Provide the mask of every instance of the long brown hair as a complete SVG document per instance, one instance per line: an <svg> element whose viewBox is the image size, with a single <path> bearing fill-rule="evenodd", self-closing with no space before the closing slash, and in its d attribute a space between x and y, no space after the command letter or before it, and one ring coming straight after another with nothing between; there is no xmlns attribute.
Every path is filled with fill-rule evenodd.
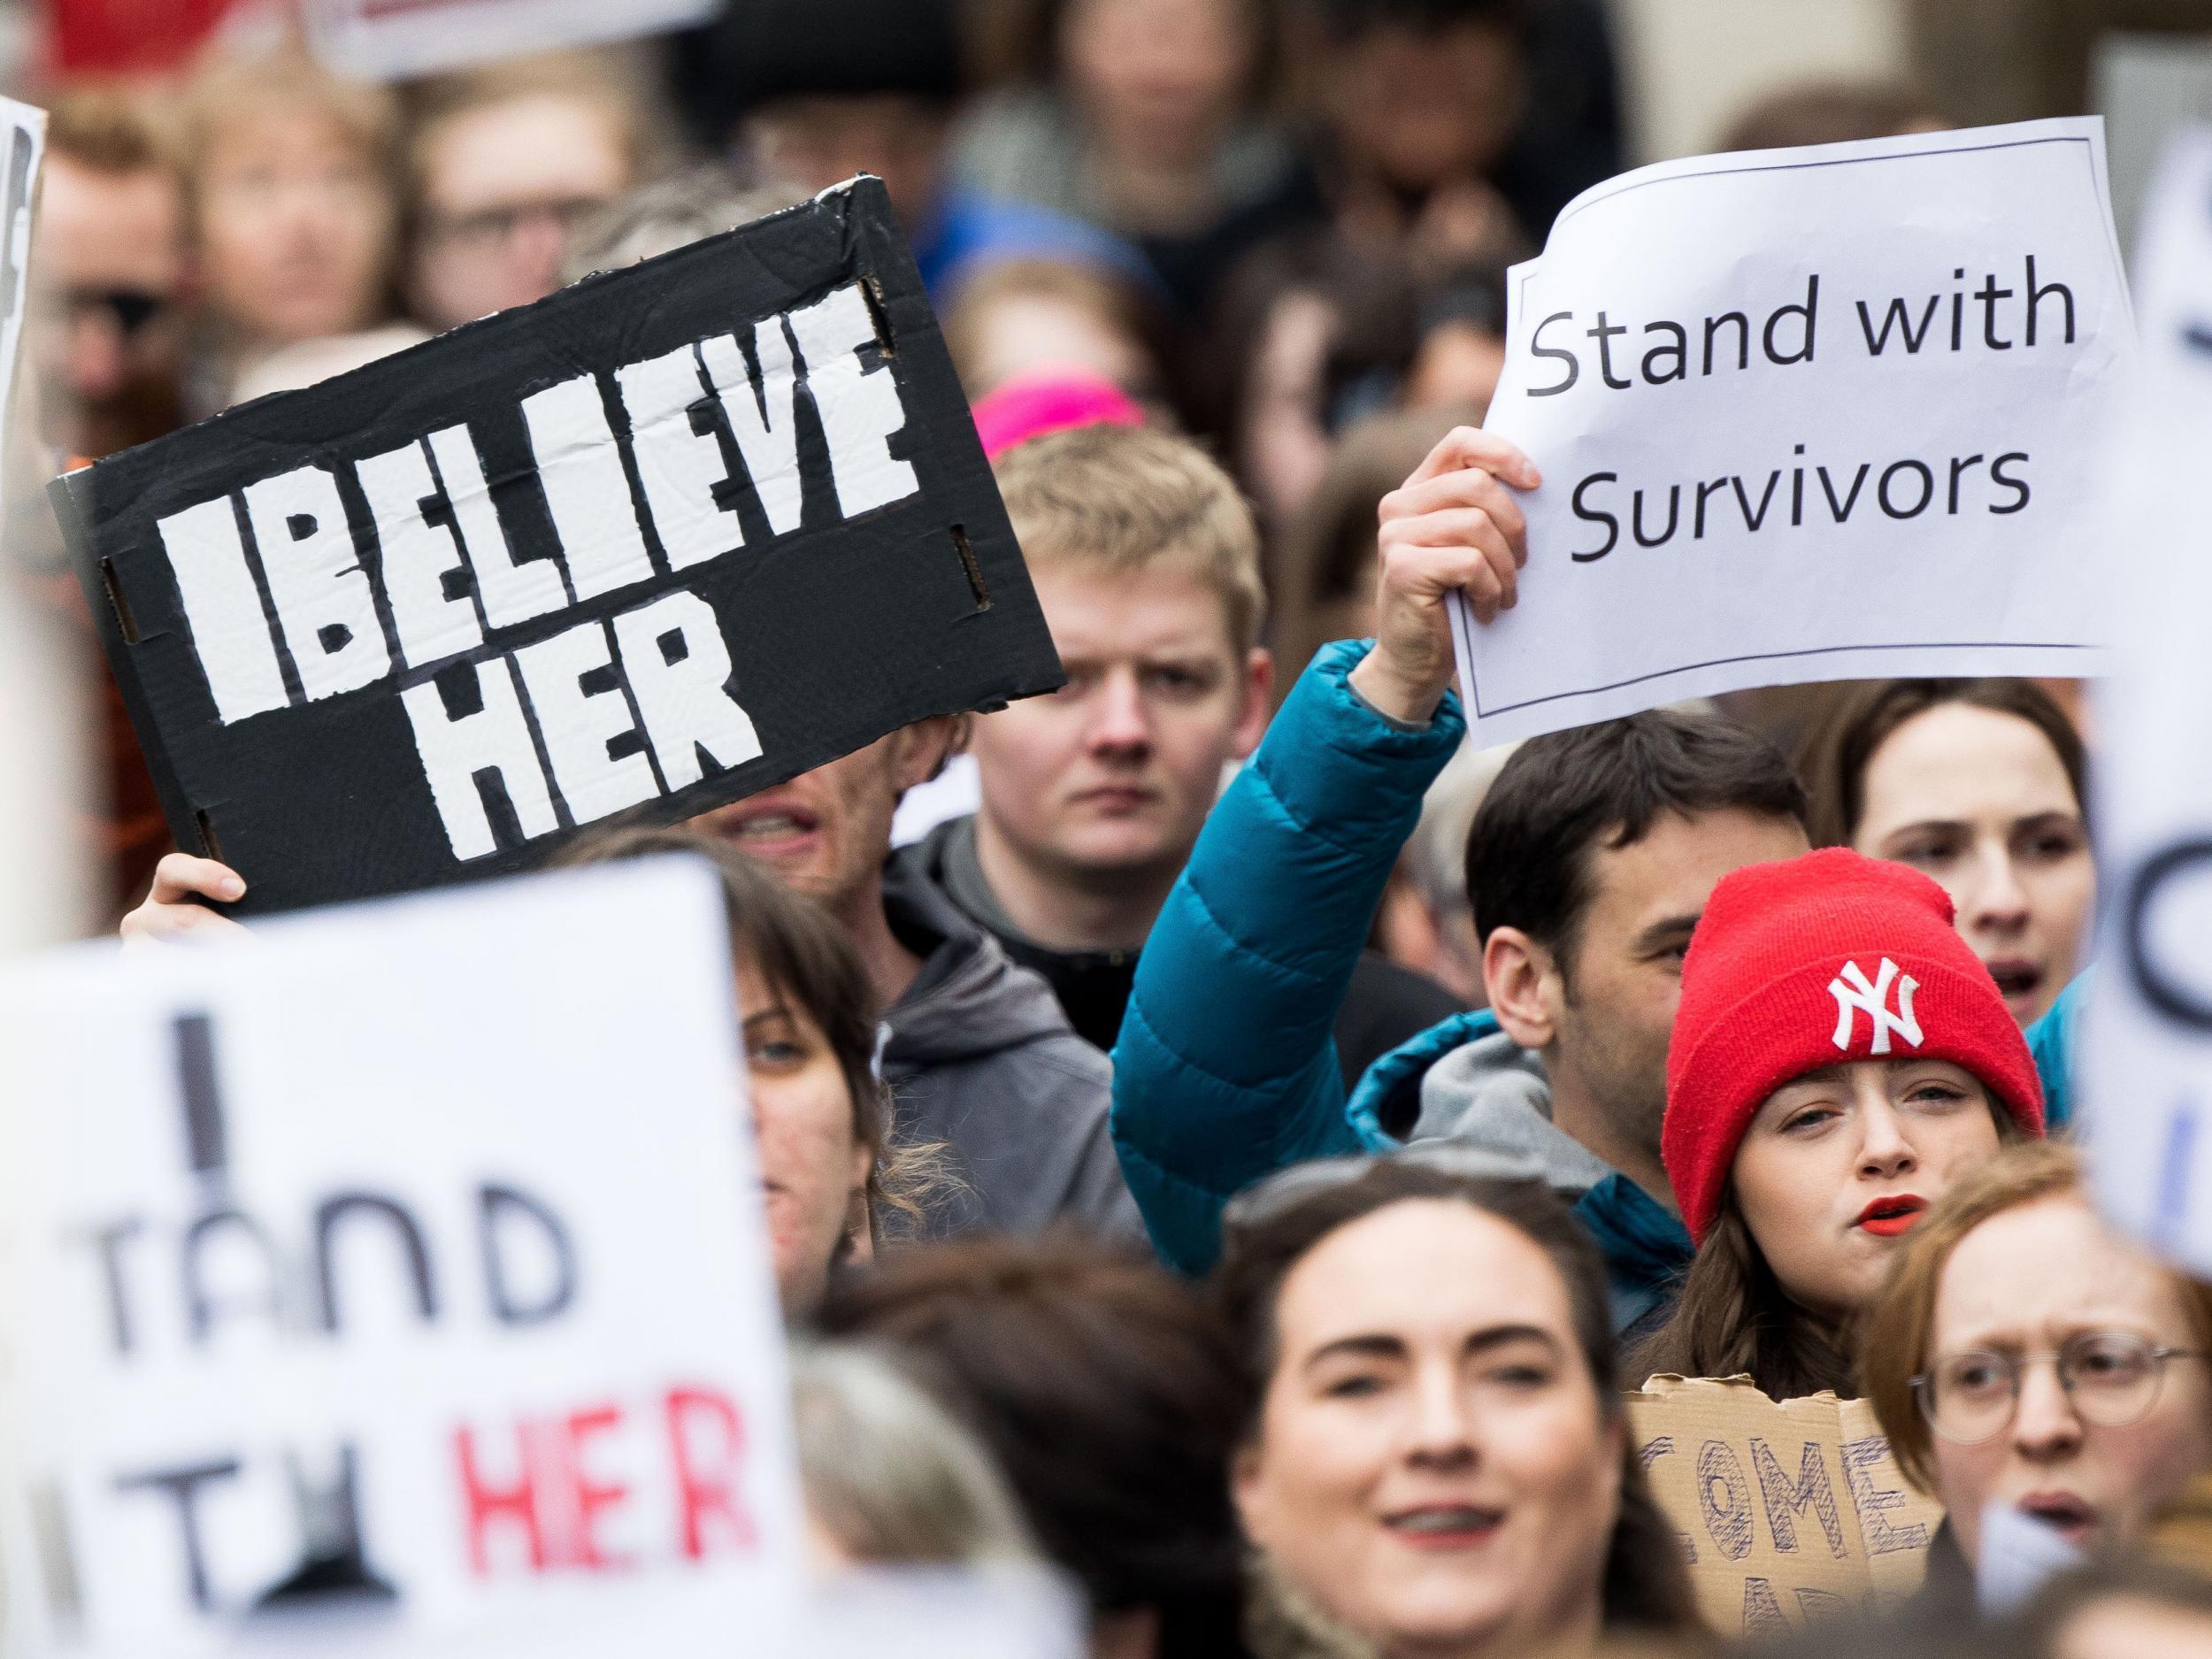
<svg viewBox="0 0 2212 1659"><path fill-rule="evenodd" d="M1236 1348L1246 1440L1253 1435L1278 1357L1276 1313L1283 1282L1310 1251L1343 1226L1402 1202L1430 1199L1463 1203L1514 1228L1545 1254L1566 1289L1576 1341L1594 1386L1601 1422L1622 1423L1625 1410L1616 1365L1603 1264L1595 1245L1565 1205L1541 1182L1463 1173L1403 1159L1380 1158L1345 1179L1225 1225L1224 1255L1211 1281L1215 1302ZM1632 1436L1624 1434L1619 1508L1600 1587L1603 1617L1609 1628L1678 1632L1697 1627L1694 1606L1677 1534L1650 1494Z"/></svg>
<svg viewBox="0 0 2212 1659"><path fill-rule="evenodd" d="M1763 1391L1778 1401L1832 1390L1845 1396L1852 1393L1852 1368L1843 1334L1788 1296L1744 1224L1732 1194L1724 1196L1716 1221L1691 1264L1673 1315L1632 1353L1630 1367L1632 1383L1660 1372L1689 1377L1750 1376Z"/></svg>
<svg viewBox="0 0 2212 1659"><path fill-rule="evenodd" d="M2007 677L1957 680L1921 679L1869 681L1851 688L1801 743L1796 764L1810 795L1809 836L1815 847L1852 845L1863 813L1865 773L1877 750L1905 723L1932 708L1955 703L2013 716L2034 726L2050 743L2069 780L2078 810L2087 810L2085 749L2078 729L2055 699L2032 681Z"/></svg>

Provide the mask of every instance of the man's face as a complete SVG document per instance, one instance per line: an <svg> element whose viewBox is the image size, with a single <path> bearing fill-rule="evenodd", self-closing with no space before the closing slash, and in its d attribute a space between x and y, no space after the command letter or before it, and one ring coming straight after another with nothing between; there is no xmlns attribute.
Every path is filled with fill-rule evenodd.
<svg viewBox="0 0 2212 1659"><path fill-rule="evenodd" d="M920 233L934 211L947 128L946 113L927 100L900 94L791 96L775 101L746 119L741 137L767 179L811 196L864 171L882 179L898 217L910 235Z"/></svg>
<svg viewBox="0 0 2212 1659"><path fill-rule="evenodd" d="M38 257L33 266L36 317L31 336L48 408L65 428L51 434L79 452L97 454L155 434L135 430L150 415L173 410L181 332L178 304L185 271L181 192L176 181L157 168L122 173L100 172L56 154L46 162L36 236Z"/></svg>
<svg viewBox="0 0 2212 1659"><path fill-rule="evenodd" d="M1720 877L1746 864L1794 857L1809 850L1806 836L1796 822L1731 809L1686 818L1670 814L1657 819L1640 841L1615 849L1601 837L1589 853L1591 895L1557 981L1556 1064L1572 1070L1610 1124L1630 1141L1656 1152L1665 1103L1668 1042L1680 997L1682 961L1693 930Z"/></svg>
<svg viewBox="0 0 2212 1659"><path fill-rule="evenodd" d="M582 98L546 91L455 114L430 130L422 155L423 222L410 280L416 307L426 323L439 330L542 297L556 288L571 233L631 183L631 164L610 112Z"/></svg>
<svg viewBox="0 0 2212 1659"><path fill-rule="evenodd" d="M1056 695L1024 700L978 721L972 746L979 769L984 818L1025 863L1079 877L1125 871L1180 869L1215 800L1224 762L1250 754L1267 717L1268 658L1263 651L1240 652L1230 637L1224 600L1192 576L1161 567L1125 574L1064 562L1041 564L1032 575L1069 683Z"/></svg>
<svg viewBox="0 0 2212 1659"><path fill-rule="evenodd" d="M919 723L758 794L691 819L689 827L722 838L765 867L785 885L819 902L841 918L860 902L871 901L889 846L891 823L901 795L933 774L948 751L956 723L944 718Z"/></svg>

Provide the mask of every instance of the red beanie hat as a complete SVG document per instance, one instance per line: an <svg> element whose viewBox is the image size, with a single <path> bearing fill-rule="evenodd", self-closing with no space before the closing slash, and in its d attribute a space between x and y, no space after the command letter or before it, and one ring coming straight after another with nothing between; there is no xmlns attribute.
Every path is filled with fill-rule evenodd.
<svg viewBox="0 0 2212 1659"><path fill-rule="evenodd" d="M1681 1000L1671 1039L1662 1153L1689 1234L1700 1245L1715 1221L1737 1150L1759 1106L1781 1085L1810 1071L1857 1059L1918 1056L1950 1061L1973 1074L2031 1137L2044 1134L2041 1087L2027 1046L1989 972L1955 930L1953 902L1935 881L1905 865L1830 848L1793 859L1742 867L1719 880L1693 935L1684 964Z"/></svg>

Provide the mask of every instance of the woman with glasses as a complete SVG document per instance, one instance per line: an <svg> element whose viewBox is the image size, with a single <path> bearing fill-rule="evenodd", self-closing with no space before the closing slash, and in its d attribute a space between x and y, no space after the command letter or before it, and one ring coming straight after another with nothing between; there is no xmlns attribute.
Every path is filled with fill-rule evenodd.
<svg viewBox="0 0 2212 1659"><path fill-rule="evenodd" d="M1852 1389L1853 1318L1878 1294L1893 1257L1934 1204L2010 1141L2043 1135L2040 1088L2026 1044L1991 974L1954 928L1952 902L1933 880L1901 864L1834 848L1736 870L1718 881L1689 942L1670 1048L1662 1152L1684 1224L1698 1248L1673 1316L1635 1356L1633 1375L1749 1376L1773 1399Z"/></svg>
<svg viewBox="0 0 2212 1659"><path fill-rule="evenodd" d="M1694 1621L1679 1545L1645 1488L1616 1378L1603 1266L1590 1238L1542 1182L1499 1174L1501 1161L1473 1148L1440 1146L1432 1152L1300 1164L1240 1196L1225 1217L1225 1255L1212 1283L1238 1358L1243 1425L1232 1464L1232 1496L1260 1568L1254 1644L1264 1651L1358 1651L1439 1659L1587 1653L1603 1634L1689 1630Z"/></svg>
<svg viewBox="0 0 2212 1659"><path fill-rule="evenodd" d="M1864 1388L1906 1475L1946 1504L1947 1531L1967 1563L1977 1563L1985 1510L2004 1504L2045 1522L2078 1546L2123 1548L2193 1479L2212 1470L2212 1289L2170 1271L2107 1229L2089 1206L2077 1156L2054 1145L2015 1147L1955 1190L1905 1246L1888 1286L1864 1321L1861 1350Z"/></svg>

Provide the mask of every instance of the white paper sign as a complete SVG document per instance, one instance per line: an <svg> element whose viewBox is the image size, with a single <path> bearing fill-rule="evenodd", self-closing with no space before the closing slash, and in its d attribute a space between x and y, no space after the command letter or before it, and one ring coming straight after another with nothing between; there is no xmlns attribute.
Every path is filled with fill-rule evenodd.
<svg viewBox="0 0 2212 1659"><path fill-rule="evenodd" d="M2145 354L2138 392L2108 442L2109 515L2097 544L2127 553L2114 675L2099 687L2096 726L2102 738L2096 774L2103 926L2096 979L2090 985L2078 1073L2084 1135L2101 1207L2116 1223L2200 1274L2212 1275L2212 521L2204 511L2203 481L2212 449L2212 129L2196 128L2176 141L2158 172L2147 203L2137 265Z"/></svg>
<svg viewBox="0 0 2212 1659"><path fill-rule="evenodd" d="M2110 226L2100 123L2072 119L1792 150L1705 157L1637 170L1588 190L1561 213L1540 257L1510 273L1508 366L1486 424L1527 451L1546 481L1525 498L1530 552L1517 608L1479 628L1457 607L1461 687L1480 745L1635 712L1667 701L1763 685L1893 674L2086 673L2100 638L2086 570L2093 446L2132 344L2128 302Z"/></svg>
<svg viewBox="0 0 2212 1659"><path fill-rule="evenodd" d="M572 1655L726 1651L733 1632L779 1629L803 1575L803 1536L777 1308L744 1101L720 890L703 864L670 858L272 922L236 949L127 952L80 946L16 972L0 989L0 1062L8 1110L0 1153L12 1444L37 1542L9 1548L11 1624L32 1612L30 1653L136 1659L252 1652Z"/></svg>
<svg viewBox="0 0 2212 1659"><path fill-rule="evenodd" d="M718 0L305 0L304 15L311 47L335 73L357 77L402 78L448 70L505 56L595 43L703 23L719 9Z"/></svg>

